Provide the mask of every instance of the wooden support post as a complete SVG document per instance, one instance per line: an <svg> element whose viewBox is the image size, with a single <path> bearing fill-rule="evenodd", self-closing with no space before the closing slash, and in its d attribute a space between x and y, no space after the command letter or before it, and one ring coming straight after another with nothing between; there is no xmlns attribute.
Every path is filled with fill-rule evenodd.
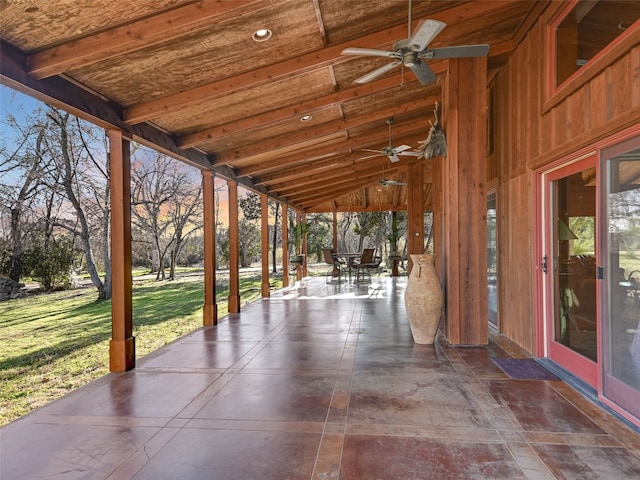
<svg viewBox="0 0 640 480"><path fill-rule="evenodd" d="M203 319L203 325L208 326L217 325L218 321L217 313L215 271L216 258L215 253L215 218L214 195L214 177L213 172L207 170L202 171L203 185L203 211L204 245L204 296Z"/></svg>
<svg viewBox="0 0 640 480"><path fill-rule="evenodd" d="M112 318L112 336L109 347L110 371L115 372L127 371L135 367L135 340L132 334L133 330L132 306L131 239L131 203L130 180L130 143L119 130L107 130L109 141L110 185L111 219Z"/></svg>
<svg viewBox="0 0 640 480"><path fill-rule="evenodd" d="M333 232L333 240L332 247L334 251L334 252L338 250L338 238L337 217L337 213L334 209L333 214L332 220Z"/></svg>
<svg viewBox="0 0 640 480"><path fill-rule="evenodd" d="M268 221L269 217L268 204L268 197L262 193L260 194L261 206L261 261L262 265L261 284L261 293L263 298L270 296L269 269L269 225Z"/></svg>
<svg viewBox="0 0 640 480"><path fill-rule="evenodd" d="M228 309L228 313L240 313L239 277L239 234L238 189L237 182L233 180L228 180L229 222L229 286Z"/></svg>
<svg viewBox="0 0 640 480"><path fill-rule="evenodd" d="M408 176L409 180L408 184L407 211L407 246L408 254L420 254L424 253L424 170L422 161L408 166ZM409 260L409 272L412 267L412 262Z"/></svg>
<svg viewBox="0 0 640 480"><path fill-rule="evenodd" d="M289 264L288 241L289 243L288 234L289 219L288 216L288 205L282 203L282 277L283 287L289 287Z"/></svg>
<svg viewBox="0 0 640 480"><path fill-rule="evenodd" d="M487 95L486 86L487 65L486 58L450 59L444 93L444 108L447 112L446 130L448 139L448 154L443 166L444 195L445 195L443 228L444 233L446 292L446 335L450 343L456 345L483 345L488 343L488 322L486 268L486 197L485 188L487 161L485 152Z"/></svg>
<svg viewBox="0 0 640 480"><path fill-rule="evenodd" d="M433 252L436 254L435 267L438 277L441 281L442 286L444 287L445 269L445 254L443 238L443 219L444 213L443 206L444 202L443 191L443 163L447 160L442 157L436 157L431 160L433 162L432 166L433 222L432 226L433 232Z"/></svg>
<svg viewBox="0 0 640 480"><path fill-rule="evenodd" d="M304 255L304 261L302 267L302 277L308 276L308 263L307 240L307 228L303 229L302 242L302 252ZM306 213L301 211L299 219L302 223L306 224Z"/></svg>

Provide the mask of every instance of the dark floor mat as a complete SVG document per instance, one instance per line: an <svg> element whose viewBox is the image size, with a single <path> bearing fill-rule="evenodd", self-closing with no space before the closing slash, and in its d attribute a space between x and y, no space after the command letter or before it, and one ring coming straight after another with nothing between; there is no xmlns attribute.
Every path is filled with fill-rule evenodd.
<svg viewBox="0 0 640 480"><path fill-rule="evenodd" d="M493 358L492 360L502 371L512 379L533 380L560 380L556 376L547 370L533 359L529 358Z"/></svg>

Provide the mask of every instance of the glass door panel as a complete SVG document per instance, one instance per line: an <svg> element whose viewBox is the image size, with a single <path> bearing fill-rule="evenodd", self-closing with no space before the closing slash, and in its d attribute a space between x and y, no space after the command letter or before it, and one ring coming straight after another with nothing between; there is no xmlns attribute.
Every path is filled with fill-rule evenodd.
<svg viewBox="0 0 640 480"><path fill-rule="evenodd" d="M640 147L608 158L605 157L606 185L605 198L603 202L604 216L603 224L606 229L604 260L604 270L606 274L606 285L603 293L605 308L603 355L604 370L603 381L603 394L640 418L640 151ZM634 144L640 144L640 138Z"/></svg>
<svg viewBox="0 0 640 480"><path fill-rule="evenodd" d="M487 195L487 274L488 296L488 314L489 324L498 330L498 287L497 276L498 272L497 267L497 222L496 199L495 193Z"/></svg>
<svg viewBox="0 0 640 480"><path fill-rule="evenodd" d="M548 251L550 255L550 270L547 275L547 287L550 304L548 336L549 357L590 384L595 386L597 382L598 336L598 325L596 285L596 239L595 224L596 202L596 173L595 158L589 158L550 174L549 225Z"/></svg>

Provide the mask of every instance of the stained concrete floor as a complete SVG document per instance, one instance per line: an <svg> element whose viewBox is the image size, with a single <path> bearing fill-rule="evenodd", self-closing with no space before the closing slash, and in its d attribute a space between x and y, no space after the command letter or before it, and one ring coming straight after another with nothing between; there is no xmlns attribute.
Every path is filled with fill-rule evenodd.
<svg viewBox="0 0 640 480"><path fill-rule="evenodd" d="M640 479L640 436L562 381L511 380L490 360L495 357L521 357L526 355L508 340L494 335L488 347L452 348L440 337L435 347L413 344L402 300L407 278L374 278L370 284L326 285L323 279L312 279L244 307L242 313L225 317L217 327L202 328L139 360L135 371L108 375L19 420L0 430L0 479L218 479L222 480L283 479L381 479Z"/></svg>

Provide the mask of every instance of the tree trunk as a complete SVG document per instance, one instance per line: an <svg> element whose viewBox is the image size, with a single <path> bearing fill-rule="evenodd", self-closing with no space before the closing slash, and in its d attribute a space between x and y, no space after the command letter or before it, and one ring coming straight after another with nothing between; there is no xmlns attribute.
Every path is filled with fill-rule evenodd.
<svg viewBox="0 0 640 480"><path fill-rule="evenodd" d="M60 145L63 159L63 185L66 195L73 206L80 224L80 237L87 264L87 269L90 275L91 281L98 291L98 299L103 300L108 298L104 283L100 277L94 259L90 241L90 234L88 222L83 209L73 189L74 180L76 177L76 172L72 165L70 154L70 149L67 126L69 114L62 115L57 111L57 115L52 117L59 127L61 131L60 140Z"/></svg>
<svg viewBox="0 0 640 480"><path fill-rule="evenodd" d="M22 254L21 227L21 210L19 207L11 208L11 235L12 251L10 265L10 273L9 275L10 279L18 283L20 279L22 270Z"/></svg>

